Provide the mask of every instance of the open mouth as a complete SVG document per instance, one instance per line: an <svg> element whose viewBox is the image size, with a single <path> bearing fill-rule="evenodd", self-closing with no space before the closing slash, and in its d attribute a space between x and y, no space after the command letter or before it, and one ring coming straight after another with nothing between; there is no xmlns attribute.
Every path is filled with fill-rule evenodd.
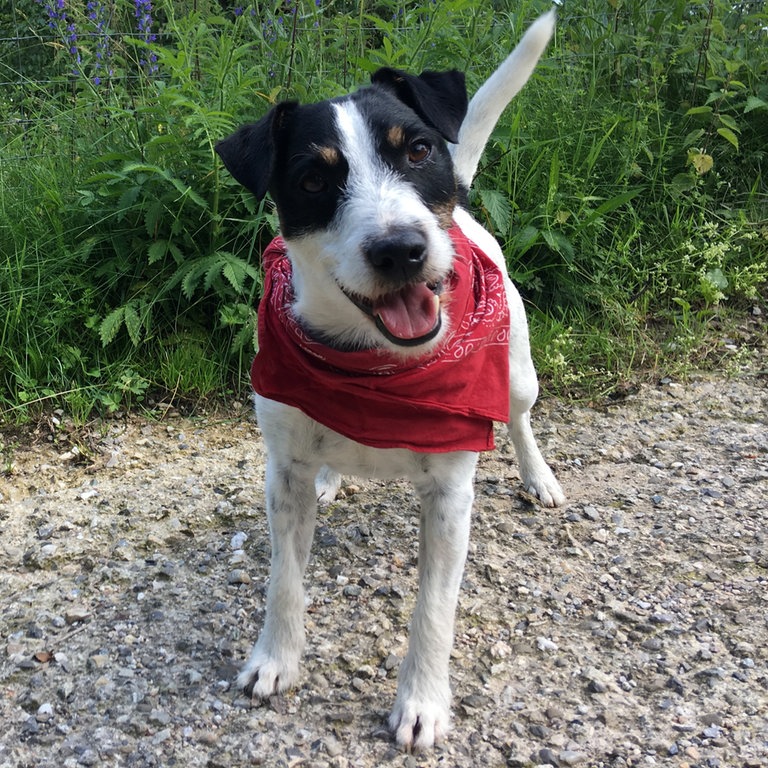
<svg viewBox="0 0 768 768"><path fill-rule="evenodd" d="M442 282L409 284L396 291L371 299L347 292L342 288L345 295L363 312L374 320L378 329L391 343L406 347L417 346L435 338L440 331L442 322L440 298L443 288Z"/></svg>

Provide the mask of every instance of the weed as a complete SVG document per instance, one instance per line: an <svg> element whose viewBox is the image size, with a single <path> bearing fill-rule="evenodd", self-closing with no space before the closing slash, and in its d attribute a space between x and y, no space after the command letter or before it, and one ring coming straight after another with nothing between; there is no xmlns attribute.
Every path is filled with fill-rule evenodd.
<svg viewBox="0 0 768 768"><path fill-rule="evenodd" d="M466 0L424 4L346 0L274 0L235 7L209 0L194 3L130 1L13 0L27 14L0 15L21 38L20 19L37 33L28 48L12 51L12 35L0 39L1 104L8 117L0 127L0 420L22 420L50 407L62 407L78 420L145 402L153 392L204 399L217 392L246 390L261 280L259 253L277 229L270 203L255 201L221 169L213 144L243 122L256 120L280 99L318 100L348 91L382 64L415 70L454 67L464 70L472 92L511 49L542 6L533 0L482 5ZM763 173L768 136L764 5L708 0L707 5L585 2L561 8L555 40L527 87L514 101L495 130L471 197L474 211L500 239L530 310L535 355L545 381L561 393L604 392L642 368L734 363L711 338L712 323L745 300L764 307L768 269L768 200Z"/></svg>

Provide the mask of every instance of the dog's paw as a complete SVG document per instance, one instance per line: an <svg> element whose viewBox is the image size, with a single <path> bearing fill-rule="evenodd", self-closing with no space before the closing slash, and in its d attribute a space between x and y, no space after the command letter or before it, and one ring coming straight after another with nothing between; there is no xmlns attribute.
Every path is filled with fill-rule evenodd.
<svg viewBox="0 0 768 768"><path fill-rule="evenodd" d="M524 481L525 488L528 493L538 498L541 504L546 507L557 507L561 506L565 503L566 499L565 495L559 483L548 466L544 465L544 467L526 477Z"/></svg>
<svg viewBox="0 0 768 768"><path fill-rule="evenodd" d="M441 743L450 729L450 709L442 704L420 700L416 698L404 698L398 697L389 719L389 725L399 747L407 751L427 749Z"/></svg>
<svg viewBox="0 0 768 768"><path fill-rule="evenodd" d="M323 466L315 478L315 484L316 498L320 504L325 505L334 501L341 486L342 480L342 476L327 466Z"/></svg>
<svg viewBox="0 0 768 768"><path fill-rule="evenodd" d="M248 697L264 699L293 687L299 677L299 665L298 660L294 661L272 657L268 654L261 651L256 647L253 651L249 660L238 676L237 685Z"/></svg>

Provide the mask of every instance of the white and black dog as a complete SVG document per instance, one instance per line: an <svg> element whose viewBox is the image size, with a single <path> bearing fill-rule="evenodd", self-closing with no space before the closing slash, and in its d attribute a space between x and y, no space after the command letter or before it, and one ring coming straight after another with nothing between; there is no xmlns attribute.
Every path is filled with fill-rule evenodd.
<svg viewBox="0 0 768 768"><path fill-rule="evenodd" d="M410 629L410 647L399 671L396 701L389 721L398 743L407 748L430 747L448 731L450 718L449 664L457 599L468 545L477 452L493 447L493 421L505 421L516 449L523 485L547 507L563 504L564 494L538 449L528 418L538 393L523 305L506 273L504 258L496 240L466 212L466 195L486 142L503 109L528 79L554 30L554 11L535 21L515 50L468 103L463 75L456 71L412 75L386 68L374 73L371 85L344 97L309 105L280 103L258 122L242 128L216 146L231 175L261 199L269 191L279 215L281 234L265 252L265 291L259 307L259 350L252 370L257 417L267 447L266 498L272 549L264 628L237 682L250 696L267 697L295 685L305 640L303 577L312 541L318 500L332 500L344 475L409 478L420 498L419 592Z"/></svg>

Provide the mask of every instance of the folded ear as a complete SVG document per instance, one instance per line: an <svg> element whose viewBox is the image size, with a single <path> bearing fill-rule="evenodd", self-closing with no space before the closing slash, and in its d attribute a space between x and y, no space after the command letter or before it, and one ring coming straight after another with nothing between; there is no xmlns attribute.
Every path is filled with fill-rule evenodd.
<svg viewBox="0 0 768 768"><path fill-rule="evenodd" d="M391 68L381 68L372 75L372 83L383 85L390 88L400 100L412 109L428 124L434 128L449 142L457 143L460 126L467 112L468 101L464 74L457 70L441 72L426 71L417 76Z"/></svg>
<svg viewBox="0 0 768 768"><path fill-rule="evenodd" d="M283 102L276 106L256 123L243 126L234 133L216 144L215 149L231 175L258 198L263 198L268 190L274 169L275 147L275 136L284 123L287 115L297 106L297 102Z"/></svg>

